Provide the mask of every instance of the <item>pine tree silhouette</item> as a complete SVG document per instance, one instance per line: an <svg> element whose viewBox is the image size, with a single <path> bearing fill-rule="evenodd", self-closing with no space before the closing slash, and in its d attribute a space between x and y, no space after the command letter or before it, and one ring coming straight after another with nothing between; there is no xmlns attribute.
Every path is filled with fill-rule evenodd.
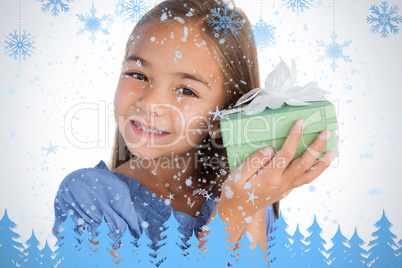
<svg viewBox="0 0 402 268"><path fill-rule="evenodd" d="M82 233L80 237L79 236L80 243L78 247L79 249L79 254L80 258L79 259L80 267L95 267L96 265L96 261L94 255L94 248L95 248L94 244L89 241L93 241L93 235L88 232L88 228L85 228Z"/></svg>
<svg viewBox="0 0 402 268"><path fill-rule="evenodd" d="M309 243L307 247L307 252L303 255L305 256L304 261L308 267L314 267L321 268L327 265L327 261L324 255L326 249L322 246L327 243L320 235L322 230L318 223L316 219L316 215L314 215L313 223L307 230L311 235L305 238L305 242Z"/></svg>
<svg viewBox="0 0 402 268"><path fill-rule="evenodd" d="M58 247L55 251L56 256L58 265L57 264L57 268L69 268L80 267L78 261L79 253L77 247L79 243L77 237L77 235L74 230L76 226L70 216L70 213L67 213L66 220L59 226L60 230L58 237L60 240L55 243Z"/></svg>
<svg viewBox="0 0 402 268"><path fill-rule="evenodd" d="M145 268L154 268L155 266L154 261L155 263L155 258L152 256L154 256L156 252L150 247L153 243L153 241L146 236L145 227L142 233L142 234L138 240L137 239L138 248L134 257L134 259L138 261L139 263L138 267Z"/></svg>
<svg viewBox="0 0 402 268"><path fill-rule="evenodd" d="M303 241L305 240L305 237L301 233L297 223L296 229L292 237L293 243L289 246L290 254L290 261L288 265L288 267L298 267L300 264L305 262L305 260L304 256L306 252L306 245Z"/></svg>
<svg viewBox="0 0 402 268"><path fill-rule="evenodd" d="M350 247L347 253L348 253L347 260L350 262L345 266L352 268L367 267L365 254L366 256L368 252L361 247L366 243L358 236L356 226L354 232L354 233L348 243L349 243Z"/></svg>
<svg viewBox="0 0 402 268"><path fill-rule="evenodd" d="M204 253L204 257L203 264L207 266L209 265L211 266L222 267L227 266L229 260L231 260L233 252L230 248L234 248L233 244L225 240L226 238L230 238L230 235L224 231L228 225L221 219L217 209L215 217L211 221L207 226L210 231L204 238L203 236L203 241L207 240L203 248L207 249Z"/></svg>
<svg viewBox="0 0 402 268"><path fill-rule="evenodd" d="M290 237L286 230L288 225L284 219L281 212L280 212L278 220L273 223L274 231L269 236L273 239L268 242L269 249L268 250L268 255L267 260L270 264L270 268L280 267L283 268L287 267L290 261L290 257L291 253L289 249L290 243L289 239Z"/></svg>
<svg viewBox="0 0 402 268"><path fill-rule="evenodd" d="M330 250L326 253L330 254L329 259L330 263L332 267L344 267L349 263L347 253L349 251L349 247L344 244L347 244L348 240L342 233L339 225L338 223L338 227L337 231L331 241L333 245Z"/></svg>
<svg viewBox="0 0 402 268"><path fill-rule="evenodd" d="M2 268L17 267L23 263L23 256L22 250L24 250L23 244L15 240L20 238L19 234L13 231L17 226L14 222L10 220L7 214L7 209L6 209L2 218L0 222L0 256L2 261L1 266Z"/></svg>
<svg viewBox="0 0 402 268"><path fill-rule="evenodd" d="M200 242L195 234L195 229L192 233L192 235L189 240L185 243L187 248L185 251L186 252L186 256L184 264L185 267L188 267L190 264L192 268L201 267L202 256L202 252L199 248Z"/></svg>
<svg viewBox="0 0 402 268"><path fill-rule="evenodd" d="M112 244L113 240L110 238L109 234L111 231L104 217L102 217L102 221L100 225L96 228L97 235L95 239L97 243L98 242L96 251L94 254L98 267L103 267L107 268L112 266L113 265L114 265L115 258L114 257L110 251L113 251Z"/></svg>
<svg viewBox="0 0 402 268"><path fill-rule="evenodd" d="M121 245L119 249L119 253L118 258L119 263L118 267L121 268L125 268L134 267L138 262L134 257L134 251L138 248L134 245L136 245L136 239L131 235L128 225L126 229L126 230L120 240L121 241Z"/></svg>
<svg viewBox="0 0 402 268"><path fill-rule="evenodd" d="M253 257L251 260L252 264L251 267L259 268L262 267L266 267L268 264L268 260L266 257L266 251L263 250L260 244L259 239L256 246L252 252Z"/></svg>
<svg viewBox="0 0 402 268"><path fill-rule="evenodd" d="M39 262L42 268L43 267L55 267L56 263L53 256L54 254L53 252L48 245L48 243L46 239L45 245L40 252L41 258Z"/></svg>
<svg viewBox="0 0 402 268"><path fill-rule="evenodd" d="M33 229L32 232L31 236L25 243L27 246L24 251L25 259L23 266L25 268L36 268L40 266L39 262L41 261L40 251L38 247L40 243L35 236L34 231Z"/></svg>
<svg viewBox="0 0 402 268"><path fill-rule="evenodd" d="M237 267L250 267L252 262L253 256L251 255L255 253L250 249L251 243L246 234L245 230L241 238L238 242L237 244L239 244L240 248L235 251L240 253L238 262L234 264L236 268Z"/></svg>
<svg viewBox="0 0 402 268"><path fill-rule="evenodd" d="M397 259L395 255L396 251L392 248L397 246L394 240L397 236L390 231L392 225L387 218L383 209L383 213L381 219L374 224L375 227L378 228L372 235L375 239L369 242L368 246L374 246L369 249L369 257L372 268L383 267L398 267Z"/></svg>
<svg viewBox="0 0 402 268"><path fill-rule="evenodd" d="M166 228L161 232L160 236L165 238L161 241L163 242L163 246L161 246L159 250L161 255L164 259L160 267L185 267L183 266L185 260L183 248L185 248L185 244L183 242L184 237L178 230L180 223L176 219L173 213L173 209L171 209L171 214L169 218L163 225Z"/></svg>
<svg viewBox="0 0 402 268"><path fill-rule="evenodd" d="M397 254L396 254L399 265L402 266L402 239L400 239L398 243L399 247L398 251L397 249Z"/></svg>

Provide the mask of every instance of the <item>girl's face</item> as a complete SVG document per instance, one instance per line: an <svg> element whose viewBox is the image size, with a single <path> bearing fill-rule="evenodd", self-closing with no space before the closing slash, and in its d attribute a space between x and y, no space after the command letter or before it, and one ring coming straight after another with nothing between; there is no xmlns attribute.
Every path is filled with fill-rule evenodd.
<svg viewBox="0 0 402 268"><path fill-rule="evenodd" d="M128 56L124 63L115 94L115 116L120 132L124 138L127 146L131 153L144 157L153 158L163 156L170 156L171 152L177 155L182 155L190 151L197 151L200 144L210 136L216 138L220 137L219 131L219 121L211 121L214 117L212 113L223 109L224 95L222 71L210 48L202 38L199 30L191 26L177 23L172 25L157 26L153 25L145 28L133 39L133 43L129 49ZM149 129L161 130L164 134L154 134L138 129L138 123Z"/></svg>

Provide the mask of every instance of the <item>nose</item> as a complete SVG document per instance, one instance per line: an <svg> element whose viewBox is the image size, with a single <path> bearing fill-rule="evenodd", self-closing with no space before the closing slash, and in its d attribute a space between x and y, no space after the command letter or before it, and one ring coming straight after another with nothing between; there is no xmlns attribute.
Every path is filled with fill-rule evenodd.
<svg viewBox="0 0 402 268"><path fill-rule="evenodd" d="M164 102L163 103L164 98L166 101L166 97L165 95L162 91L160 87L159 88L152 84L149 85L144 91L144 92L141 96L136 102L136 108L141 110L141 112L145 113L149 116L163 116L164 114L164 110L160 106L164 107L163 106Z"/></svg>

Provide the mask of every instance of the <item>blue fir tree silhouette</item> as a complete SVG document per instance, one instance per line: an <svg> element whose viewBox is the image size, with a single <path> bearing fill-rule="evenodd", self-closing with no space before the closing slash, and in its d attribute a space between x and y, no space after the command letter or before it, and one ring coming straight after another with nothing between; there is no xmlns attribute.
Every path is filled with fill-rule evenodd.
<svg viewBox="0 0 402 268"><path fill-rule="evenodd" d="M349 261L348 265L345 266L347 267L354 268L367 267L365 254L366 255L367 255L367 251L361 247L366 243L358 236L356 226L354 232L354 233L350 239L348 243L349 243L350 247L348 250L348 255L347 260Z"/></svg>
<svg viewBox="0 0 402 268"><path fill-rule="evenodd" d="M55 246L59 246L55 251L56 256L58 265L57 264L57 268L67 268L80 267L78 261L79 253L77 247L79 243L77 237L76 239L77 235L74 230L76 226L70 216L70 213L67 214L66 220L59 226L59 233L58 237L60 240L56 242Z"/></svg>
<svg viewBox="0 0 402 268"><path fill-rule="evenodd" d="M321 268L327 265L327 261L324 255L325 249L323 246L326 242L320 235L322 230L318 223L316 219L316 215L314 215L313 223L307 230L311 235L305 238L305 242L309 243L307 247L307 251L304 255L304 263L309 267L314 267Z"/></svg>
<svg viewBox="0 0 402 268"><path fill-rule="evenodd" d="M251 255L255 253L250 249L251 243L246 234L245 230L241 238L237 243L237 244L241 247L235 251L240 253L238 262L234 263L235 267L250 267L252 262L253 256Z"/></svg>
<svg viewBox="0 0 402 268"><path fill-rule="evenodd" d="M331 255L327 258L329 258L331 267L344 267L349 263L347 253L349 251L349 247L344 244L348 244L348 239L342 234L339 223L337 231L331 241L334 245L326 252Z"/></svg>
<svg viewBox="0 0 402 268"><path fill-rule="evenodd" d="M49 246L47 240L45 241L45 245L40 252L41 258L39 262L42 267L55 267L56 263L56 262L53 257L54 253L53 252Z"/></svg>
<svg viewBox="0 0 402 268"><path fill-rule="evenodd" d="M111 265L115 265L114 263L115 259L113 255L112 255L110 251L113 251L112 244L113 240L108 236L111 231L104 217L102 217L102 221L100 225L96 228L96 242L98 242L96 251L94 254L98 267L103 267L107 268L113 266Z"/></svg>
<svg viewBox="0 0 402 268"><path fill-rule="evenodd" d="M207 226L210 231L202 240L206 242L203 248L207 249L204 254L203 266L211 266L222 267L227 266L228 261L233 259L231 255L234 252L229 248L234 248L234 245L231 243L226 241L225 238L230 238L230 234L224 231L228 225L221 219L217 209L215 216Z"/></svg>
<svg viewBox="0 0 402 268"><path fill-rule="evenodd" d="M252 252L253 257L251 260L252 264L251 267L257 267L255 268L266 267L268 264L268 258L266 258L266 251L263 250L260 244L259 239L256 246Z"/></svg>
<svg viewBox="0 0 402 268"><path fill-rule="evenodd" d="M135 266L137 262L138 261L134 259L134 252L137 248L135 238L131 235L128 225L126 229L126 230L120 240L121 243L118 254L118 267L121 268L127 268Z"/></svg>
<svg viewBox="0 0 402 268"><path fill-rule="evenodd" d="M40 243L37 239L34 233L33 229L32 232L31 237L24 243L28 246L24 249L25 261L23 265L24 268L36 268L40 266L39 262L41 261L40 251L38 247Z"/></svg>
<svg viewBox="0 0 402 268"><path fill-rule="evenodd" d="M397 236L390 231L392 225L387 218L383 209L383 213L381 219L374 224L375 227L378 228L372 235L375 239L369 242L368 246L374 246L369 249L369 254L370 263L373 263L370 267L374 268L381 267L398 267L397 260L393 247L398 247L394 240Z"/></svg>
<svg viewBox="0 0 402 268"><path fill-rule="evenodd" d="M273 239L268 242L269 247L267 260L270 264L270 268L280 267L283 268L287 267L289 263L291 253L289 249L290 244L291 244L289 240L290 236L286 230L288 225L284 219L281 212L280 213L278 219L273 223L274 231L269 236Z"/></svg>
<svg viewBox="0 0 402 268"><path fill-rule="evenodd" d="M14 222L10 220L7 214L7 210L5 210L4 214L0 222L0 245L1 245L0 249L1 267L3 268L16 267L23 263L23 254L21 251L24 249L23 244L15 240L20 238L19 234L13 231L17 226Z"/></svg>
<svg viewBox="0 0 402 268"><path fill-rule="evenodd" d="M173 213L173 209L171 209L171 213L169 219L162 225L165 227L159 236L164 237L162 241L164 245L159 248L160 254L164 259L159 267L184 267L184 262L185 260L183 248L185 248L185 244L183 242L184 237L178 230L180 223L176 219Z"/></svg>
<svg viewBox="0 0 402 268"><path fill-rule="evenodd" d="M153 243L153 241L146 236L145 227L141 235L137 242L138 247L135 253L134 259L138 261L139 263L138 267L145 268L154 268L155 266L154 261L155 263L155 259L153 256L155 255L155 251L150 247Z"/></svg>
<svg viewBox="0 0 402 268"><path fill-rule="evenodd" d="M200 243L200 242L195 234L195 229L192 233L192 235L189 240L185 243L187 248L185 251L186 255L184 265L186 268L189 264L193 268L199 267L203 267L200 264L203 256L201 251L199 247Z"/></svg>
<svg viewBox="0 0 402 268"><path fill-rule="evenodd" d="M400 266L402 266L402 239L400 239L398 243L399 247L399 249L397 249L396 253L397 251L397 254L396 255Z"/></svg>
<svg viewBox="0 0 402 268"><path fill-rule="evenodd" d="M93 241L93 236L90 232L89 234L87 227L86 229L84 229L80 237L79 236L80 243L78 247L79 249L79 254L80 258L79 259L80 267L95 267L97 262L96 261L94 255L94 248L95 248L94 244L89 241Z"/></svg>
<svg viewBox="0 0 402 268"><path fill-rule="evenodd" d="M296 267L300 266L301 263L305 263L305 259L304 256L306 252L306 245L303 241L305 240L305 238L299 229L298 225L297 223L296 229L294 233L291 238L292 238L293 242L289 247L290 253L290 260L288 266L289 267Z"/></svg>

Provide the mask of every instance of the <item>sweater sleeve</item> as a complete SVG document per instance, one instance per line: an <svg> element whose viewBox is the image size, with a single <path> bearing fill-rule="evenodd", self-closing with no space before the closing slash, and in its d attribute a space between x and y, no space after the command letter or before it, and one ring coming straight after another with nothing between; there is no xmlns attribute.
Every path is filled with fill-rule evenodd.
<svg viewBox="0 0 402 268"><path fill-rule="evenodd" d="M115 242L113 247L119 247L119 239L124 234L127 224L132 235L137 239L141 234L138 216L136 212L130 196L130 192L127 185L110 172L103 170L94 168L78 169L67 175L61 183L55 198L54 206L55 216L55 221L52 230L53 234L59 239L60 227L61 223L65 221L69 212L72 219L77 226L74 230L77 234L81 235L85 226L90 234L95 238L98 234L96 228L100 225L103 219L106 221L111 231L108 236Z"/></svg>

